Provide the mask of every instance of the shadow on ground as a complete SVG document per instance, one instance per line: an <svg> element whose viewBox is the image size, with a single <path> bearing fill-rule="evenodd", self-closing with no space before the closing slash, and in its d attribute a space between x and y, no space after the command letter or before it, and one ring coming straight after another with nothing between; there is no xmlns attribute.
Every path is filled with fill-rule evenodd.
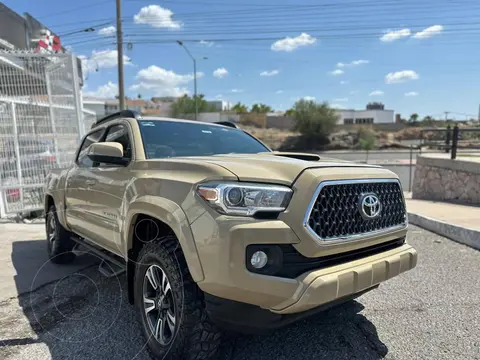
<svg viewBox="0 0 480 360"><path fill-rule="evenodd" d="M0 357L12 359L42 358L61 359L150 359L138 326L134 309L127 301L125 276L106 278L100 275L94 267L72 272L70 266L44 265L46 254L43 241L21 241L13 244L12 260L17 273L15 280L19 291L25 289L26 284L32 284L35 289L37 281L54 272L59 280L42 285L34 291L11 300L16 303L16 311L9 312L1 322L2 327L11 326L9 331L1 330ZM229 336L225 342L218 357L219 360L264 359L382 359L389 351L378 337L375 326L361 314L363 307L358 301L353 301L267 335L257 336ZM37 270L33 272L31 266L25 263L39 257L43 260L36 262ZM81 257L76 260L84 265L93 264L92 260ZM33 346L39 346L33 353L28 348ZM41 273L49 271L47 275Z"/></svg>

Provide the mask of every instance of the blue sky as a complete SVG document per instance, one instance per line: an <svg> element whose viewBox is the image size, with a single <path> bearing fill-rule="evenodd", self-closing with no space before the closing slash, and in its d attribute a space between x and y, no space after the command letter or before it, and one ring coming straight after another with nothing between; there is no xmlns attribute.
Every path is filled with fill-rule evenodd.
<svg viewBox="0 0 480 360"><path fill-rule="evenodd" d="M256 102L267 103L275 109L288 109L297 98L308 97L348 108L362 109L370 101L382 101L387 107L406 117L413 112L440 117L444 111L454 112L453 117L464 120L467 114L476 117L480 100L480 4L474 0L453 1L441 0L406 1L386 0L324 0L267 0L263 2L252 0L176 0L155 2L151 0L123 0L123 29L126 43L131 42L131 49L124 48L129 61L125 68L126 95L134 96L139 93L145 98L157 95L177 95L185 91L193 92L193 64L186 52L174 40L181 39L198 60L198 91L210 99L219 98L232 102L240 101L249 105ZM117 77L115 39L109 37L115 18L115 0L76 3L53 0L38 2L22 0L9 0L4 3L18 13L29 12L60 35L63 45L71 45L73 53L85 57L88 70L86 93L92 95L116 95ZM95 25L96 32L65 35Z"/></svg>

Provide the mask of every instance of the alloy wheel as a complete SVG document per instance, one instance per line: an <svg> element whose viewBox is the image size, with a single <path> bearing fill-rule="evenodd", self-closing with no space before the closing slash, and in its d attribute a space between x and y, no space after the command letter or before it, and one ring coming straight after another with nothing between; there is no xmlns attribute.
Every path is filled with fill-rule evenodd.
<svg viewBox="0 0 480 360"><path fill-rule="evenodd" d="M175 303L170 283L168 278L159 265L150 265L145 274L143 284L143 299L144 309L148 325L155 339L163 346L169 345L173 338L175 333L176 318Z"/></svg>

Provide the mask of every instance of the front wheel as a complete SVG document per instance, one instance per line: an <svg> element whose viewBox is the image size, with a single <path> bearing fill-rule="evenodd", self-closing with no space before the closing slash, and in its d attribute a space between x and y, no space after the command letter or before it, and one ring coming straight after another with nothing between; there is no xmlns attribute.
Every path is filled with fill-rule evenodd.
<svg viewBox="0 0 480 360"><path fill-rule="evenodd" d="M135 302L143 332L147 341L148 348L154 357L158 359L177 359L200 360L212 358L216 353L221 341L221 334L213 324L208 319L203 306L203 296L191 277L176 238L170 235L161 238L144 246L139 255L135 275Z"/></svg>

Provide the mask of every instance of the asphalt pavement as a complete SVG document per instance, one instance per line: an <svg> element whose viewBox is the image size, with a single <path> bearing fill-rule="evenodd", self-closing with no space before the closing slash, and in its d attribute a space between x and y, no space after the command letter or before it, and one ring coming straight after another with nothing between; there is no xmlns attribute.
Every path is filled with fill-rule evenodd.
<svg viewBox="0 0 480 360"><path fill-rule="evenodd" d="M346 305L331 310L268 335L234 337L225 342L218 360L263 359L384 359L480 359L480 278L477 273L480 266L480 252L412 226L409 233L409 242L418 250L419 258L417 268L388 281L375 290ZM0 224L0 253L2 261L0 271L4 272L10 268L9 275L1 279L8 283L0 291L0 359L10 360L75 359L149 359L136 319L134 308L128 304L124 276L107 279L98 273L91 258L73 266L38 265L47 263L42 225ZM24 263L36 258L35 273ZM17 298L16 292L24 293Z"/></svg>

